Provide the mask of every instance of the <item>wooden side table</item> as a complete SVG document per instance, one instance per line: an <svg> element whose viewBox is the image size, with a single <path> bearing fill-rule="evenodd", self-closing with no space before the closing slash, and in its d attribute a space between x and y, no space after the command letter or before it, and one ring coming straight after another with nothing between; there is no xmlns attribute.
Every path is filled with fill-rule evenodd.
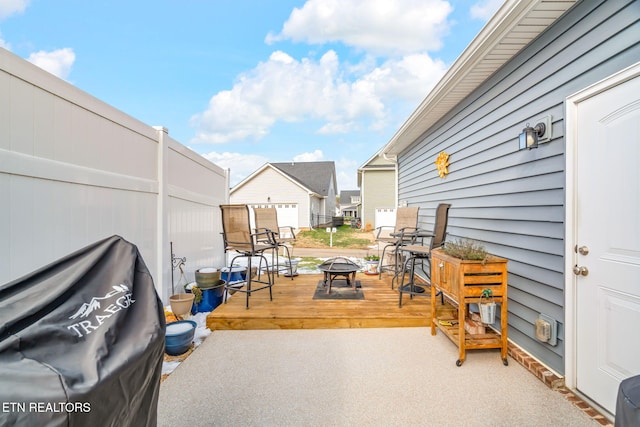
<svg viewBox="0 0 640 427"><path fill-rule="evenodd" d="M459 358L456 362L456 366L461 366L466 357L466 350L500 348L501 356L504 366L508 365L507 355L508 335L507 259L489 255L487 261L471 261L463 260L446 255L441 249L434 249L432 253L431 276L431 306L432 310L431 331L434 336L438 328L459 347ZM484 334L471 334L465 330L465 321L469 313L469 304L480 302L482 292L486 289L491 290L493 301L500 304L500 318L501 332L491 330ZM443 313L437 313L436 295L438 291L442 291L446 297L457 305L457 319Z"/></svg>

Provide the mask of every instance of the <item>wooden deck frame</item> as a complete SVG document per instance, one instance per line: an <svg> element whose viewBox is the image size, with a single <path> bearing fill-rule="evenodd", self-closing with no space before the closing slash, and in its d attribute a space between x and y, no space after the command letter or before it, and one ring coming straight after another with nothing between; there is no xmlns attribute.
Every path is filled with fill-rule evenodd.
<svg viewBox="0 0 640 427"><path fill-rule="evenodd" d="M358 272L356 278L361 284L365 300L312 300L318 281L324 277L320 274L300 275L291 280L287 277L277 277L273 290L273 301L269 301L269 292L252 293L250 308L246 310L243 298L232 296L226 303L219 306L207 316L207 327L212 330L281 329L316 329L384 327L426 327L430 325L431 313L430 298L421 296L410 299L405 298L402 308L398 307L399 295L397 289L391 289L391 276L383 275L381 280L377 275L371 276ZM428 286L424 294L429 295Z"/></svg>

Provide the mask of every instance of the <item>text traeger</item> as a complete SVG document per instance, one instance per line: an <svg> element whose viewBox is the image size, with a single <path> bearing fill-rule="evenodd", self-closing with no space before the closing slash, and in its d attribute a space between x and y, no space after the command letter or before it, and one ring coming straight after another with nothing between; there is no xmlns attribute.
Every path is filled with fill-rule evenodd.
<svg viewBox="0 0 640 427"><path fill-rule="evenodd" d="M90 334L97 329L109 318L121 310L129 308L135 302L129 289L125 284L121 284L112 286L112 290L102 297L93 297L90 302L86 302L68 319L75 320L82 319L66 328L73 331L80 337ZM107 305L102 309L103 303Z"/></svg>

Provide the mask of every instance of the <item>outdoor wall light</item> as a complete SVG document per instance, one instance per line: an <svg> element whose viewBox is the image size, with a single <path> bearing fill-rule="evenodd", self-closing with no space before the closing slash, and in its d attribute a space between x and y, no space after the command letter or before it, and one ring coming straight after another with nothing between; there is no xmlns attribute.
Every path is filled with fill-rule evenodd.
<svg viewBox="0 0 640 427"><path fill-rule="evenodd" d="M530 127L528 122L526 126L522 132L519 136L519 149L530 149L537 148L539 139L541 137L545 134L546 129L546 125L543 123L539 123L534 127Z"/></svg>

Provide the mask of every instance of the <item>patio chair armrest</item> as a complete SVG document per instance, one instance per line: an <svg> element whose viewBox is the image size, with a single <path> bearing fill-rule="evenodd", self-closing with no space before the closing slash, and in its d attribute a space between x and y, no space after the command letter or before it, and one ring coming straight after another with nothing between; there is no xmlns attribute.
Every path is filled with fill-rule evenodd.
<svg viewBox="0 0 640 427"><path fill-rule="evenodd" d="M393 232L394 227L392 226L380 226L375 228L376 231L377 229L376 237L374 238L378 239L380 236L383 229L391 229L391 232Z"/></svg>
<svg viewBox="0 0 640 427"><path fill-rule="evenodd" d="M261 229L256 229L256 232L251 234L251 237L255 239L256 242L267 243L270 245L277 245L277 240L273 231L269 229L263 228ZM265 231L258 231L263 230Z"/></svg>
<svg viewBox="0 0 640 427"><path fill-rule="evenodd" d="M254 238L256 242L264 242L269 240L267 233L271 231L265 228L255 228L253 233L250 235Z"/></svg>
<svg viewBox="0 0 640 427"><path fill-rule="evenodd" d="M420 229L416 227L404 227L399 230L398 243L401 244L414 244L418 237L418 233Z"/></svg>
<svg viewBox="0 0 640 427"><path fill-rule="evenodd" d="M285 230L284 232L285 234L289 234L291 237L291 238L295 240L295 235L294 228L291 226L281 226L283 227L279 227L279 231L280 237L288 237L286 236L282 236L283 232L283 230Z"/></svg>

